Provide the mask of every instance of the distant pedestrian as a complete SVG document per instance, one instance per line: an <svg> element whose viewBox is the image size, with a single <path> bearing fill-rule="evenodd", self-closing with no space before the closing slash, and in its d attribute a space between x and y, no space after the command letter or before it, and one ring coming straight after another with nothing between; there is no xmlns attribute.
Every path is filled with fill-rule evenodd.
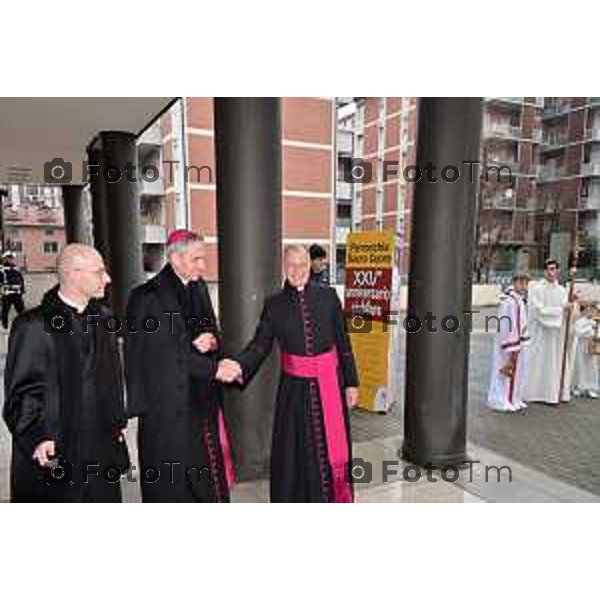
<svg viewBox="0 0 600 600"><path fill-rule="evenodd" d="M0 281L2 293L1 318L3 329L8 329L9 318L11 307L13 307L19 316L24 310L24 305L23 296L25 292L24 278L17 266L16 266L14 253L6 252L3 255L3 263L0 272Z"/></svg>
<svg viewBox="0 0 600 600"><path fill-rule="evenodd" d="M321 246L317 244L312 244L309 250L311 265L310 282L321 287L329 286L329 280L328 269L326 264L327 256L326 250Z"/></svg>

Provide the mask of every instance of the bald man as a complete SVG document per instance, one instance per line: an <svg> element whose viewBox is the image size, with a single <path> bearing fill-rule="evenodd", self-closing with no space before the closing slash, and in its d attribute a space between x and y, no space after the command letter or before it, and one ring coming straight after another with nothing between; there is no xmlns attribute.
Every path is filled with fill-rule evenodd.
<svg viewBox="0 0 600 600"><path fill-rule="evenodd" d="M108 310L99 303L110 280L101 257L95 249L81 244L70 244L63 249L58 258L58 285L46 293L40 306L26 312L15 320L11 331L5 370L5 399L3 417L12 435L11 478L11 502L121 502L120 480L123 454L122 435L126 424L120 366L115 335L100 325L91 324L108 316Z"/></svg>

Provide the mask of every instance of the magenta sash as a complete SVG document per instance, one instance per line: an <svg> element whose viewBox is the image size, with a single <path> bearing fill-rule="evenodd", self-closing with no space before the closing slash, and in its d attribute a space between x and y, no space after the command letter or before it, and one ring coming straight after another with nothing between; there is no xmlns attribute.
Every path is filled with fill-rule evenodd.
<svg viewBox="0 0 600 600"><path fill-rule="evenodd" d="M337 350L334 348L330 351L314 356L303 356L281 353L283 371L292 376L304 378L317 378L323 411L326 440L333 479L333 501L339 503L349 503L353 502L352 488L347 478L348 464L348 442L337 370L338 364Z"/></svg>
<svg viewBox="0 0 600 600"><path fill-rule="evenodd" d="M231 458L231 450L222 410L219 409L218 413L219 438L222 452L227 482L230 488L236 481L235 471L233 466L233 462Z"/></svg>

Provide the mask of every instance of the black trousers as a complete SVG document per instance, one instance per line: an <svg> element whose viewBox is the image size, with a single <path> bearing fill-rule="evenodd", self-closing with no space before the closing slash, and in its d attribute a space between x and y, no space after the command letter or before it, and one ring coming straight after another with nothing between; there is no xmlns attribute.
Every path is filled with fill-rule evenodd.
<svg viewBox="0 0 600 600"><path fill-rule="evenodd" d="M13 305L18 314L21 314L24 310L24 305L23 298L21 294L7 294L2 297L2 308L1 315L2 325L4 329L8 329L8 324L10 309Z"/></svg>

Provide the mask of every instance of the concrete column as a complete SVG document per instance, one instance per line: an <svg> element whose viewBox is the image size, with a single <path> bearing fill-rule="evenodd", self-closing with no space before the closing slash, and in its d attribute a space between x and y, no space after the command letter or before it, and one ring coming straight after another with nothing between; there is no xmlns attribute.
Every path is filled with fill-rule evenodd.
<svg viewBox="0 0 600 600"><path fill-rule="evenodd" d="M62 192L66 239L67 243L76 243L91 244L92 242L91 231L89 225L89 217L86 210L84 192L83 186L79 185L62 186Z"/></svg>
<svg viewBox="0 0 600 600"><path fill-rule="evenodd" d="M94 222L94 242L96 247L103 255L107 261L112 279L111 298L113 309L117 315L124 315L128 296L132 288L143 281L143 270L140 225L140 211L137 184L140 175L137 171L137 152L135 135L128 132L107 131L99 133L88 149L90 156L90 164L94 158L99 166L99 174L92 179L91 190L93 199L92 206Z"/></svg>
<svg viewBox="0 0 600 600"><path fill-rule="evenodd" d="M106 188L100 174L101 167L100 163L102 158L99 138L95 138L87 148L88 161L90 166L90 187L92 215L92 224L93 244L103 257L109 269L111 262L109 243L108 228L108 221L106 201Z"/></svg>
<svg viewBox="0 0 600 600"><path fill-rule="evenodd" d="M422 170L429 161L436 167L437 183L428 182L424 172L415 189L409 275L408 314L418 316L423 324L421 330L407 335L407 345L403 458L421 466L431 462L434 466L457 465L466 459L469 342L470 338L466 311L471 310L471 288L475 241L476 198L479 170L474 166L472 179L467 165L463 161L479 161L482 112L480 98L422 98L419 104L419 119L417 163ZM460 169L460 178L453 183L442 180L442 168L452 164ZM448 316L458 317L461 326L455 333L448 333L442 329L442 320ZM428 332L424 317L429 311L436 319L433 325L439 332ZM450 321L445 323L447 330L456 325ZM446 172L448 178L454 173Z"/></svg>
<svg viewBox="0 0 600 600"><path fill-rule="evenodd" d="M281 263L282 225L281 202L281 145L280 102L279 98L216 98L214 103L217 186L217 218L219 242L220 317L226 352L237 352L248 342L258 321L264 299L281 287L282 278ZM277 384L276 377L277 367L274 354L244 393L243 401L238 391L227 391L226 404L227 420L232 433L233 448L241 479L248 479L265 476L268 464L273 406Z"/></svg>

